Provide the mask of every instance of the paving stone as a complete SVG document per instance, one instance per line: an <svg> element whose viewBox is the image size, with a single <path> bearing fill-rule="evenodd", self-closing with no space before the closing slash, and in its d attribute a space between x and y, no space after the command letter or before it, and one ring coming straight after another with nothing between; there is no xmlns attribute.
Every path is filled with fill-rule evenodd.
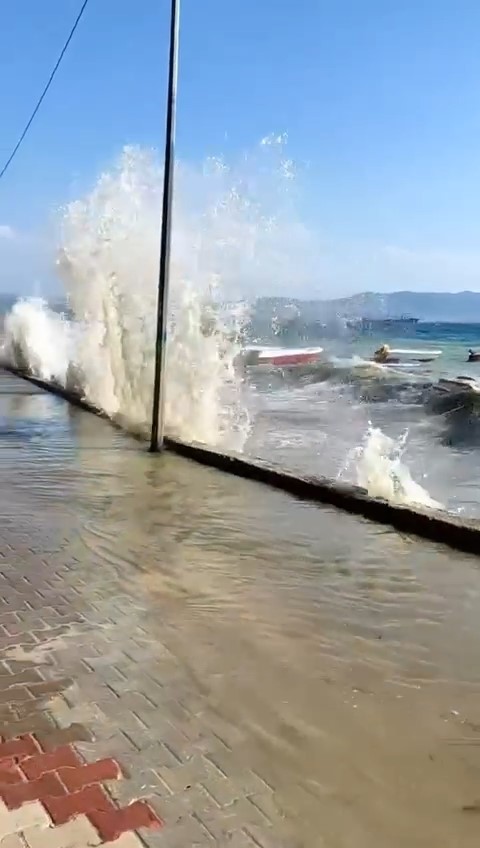
<svg viewBox="0 0 480 848"><path fill-rule="evenodd" d="M43 805L39 803L27 803L15 810L9 810L3 802L0 802L0 839L12 834L27 830L34 827L47 827L51 824L50 819Z"/></svg>
<svg viewBox="0 0 480 848"><path fill-rule="evenodd" d="M23 833L24 838L28 848L85 848L88 846L96 846L100 844L101 838L86 816L81 815L62 825L57 827L40 828L40 827L31 828Z"/></svg>
<svg viewBox="0 0 480 848"><path fill-rule="evenodd" d="M166 825L161 831L146 831L142 832L141 836L142 844L148 848L211 848L215 844L210 834L196 818L189 816L171 826ZM220 848L228 848L224 842Z"/></svg>
<svg viewBox="0 0 480 848"><path fill-rule="evenodd" d="M33 781L26 781L12 785L6 784L0 786L0 794L4 802L9 809L14 809L27 802L52 800L66 795L66 790L62 783L56 774L52 773L48 773Z"/></svg>
<svg viewBox="0 0 480 848"><path fill-rule="evenodd" d="M22 685L29 686L45 682L38 670L34 668L29 668L17 674L13 674L9 672L1 673L0 671L0 687L7 690L15 686Z"/></svg>
<svg viewBox="0 0 480 848"><path fill-rule="evenodd" d="M7 742L0 743L0 763L5 758L31 756L41 752L41 746L35 737L30 734L26 734Z"/></svg>
<svg viewBox="0 0 480 848"><path fill-rule="evenodd" d="M73 747L68 745L64 745L57 748L53 751L22 759L21 764L22 771L28 779L33 780L48 772L54 772L64 768L75 768L81 766L83 761Z"/></svg>
<svg viewBox="0 0 480 848"><path fill-rule="evenodd" d="M227 807L222 810L208 811L201 811L195 812L195 816L209 834L211 839L216 841L221 845L227 845L234 834L242 829L243 821L237 817L233 811Z"/></svg>
<svg viewBox="0 0 480 848"><path fill-rule="evenodd" d="M238 796L239 789L237 785L222 775L213 775L202 781L202 785L205 790L214 800L219 807L222 807L232 803Z"/></svg>
<svg viewBox="0 0 480 848"><path fill-rule="evenodd" d="M171 794L168 789L162 782L160 778L152 771L148 772L143 771L124 781L106 782L104 785L110 797L120 806L124 806L130 803L134 800L145 800L150 801L152 797L167 797Z"/></svg>
<svg viewBox="0 0 480 848"><path fill-rule="evenodd" d="M79 815L84 814L89 814L93 811L99 811L109 812L114 808L111 800L106 794L100 786L89 786L74 793L56 797L49 796L43 799L44 805L52 820L56 824L62 824Z"/></svg>
<svg viewBox="0 0 480 848"><path fill-rule="evenodd" d="M103 848L141 848L145 845L136 834L132 833L124 833L117 839L112 842L104 843Z"/></svg>
<svg viewBox="0 0 480 848"><path fill-rule="evenodd" d="M122 772L118 763L111 758L99 760L95 762L75 767L59 768L57 774L63 784L69 792L75 792L89 785L102 783L109 780L117 780L122 777Z"/></svg>
<svg viewBox="0 0 480 848"><path fill-rule="evenodd" d="M76 722L65 727L59 728L57 727L51 728L46 732L37 732L36 736L40 743L44 751L51 751L55 750L59 747L70 743L85 742L91 742L94 736L93 731Z"/></svg>
<svg viewBox="0 0 480 848"><path fill-rule="evenodd" d="M25 782L25 777L13 757L10 761L5 759L1 761L0 772L0 786L7 784L12 784L12 785Z"/></svg>
<svg viewBox="0 0 480 848"><path fill-rule="evenodd" d="M274 793L264 792L262 793L248 796L249 802L255 806L264 816L271 823L283 818L283 814L276 802Z"/></svg>
<svg viewBox="0 0 480 848"><path fill-rule="evenodd" d="M162 767L171 768L176 768L180 765L178 760L166 746L160 743L155 743L144 751L135 751L126 753L122 752L121 761L123 767L128 771L130 776L138 775L142 769L150 769L158 772Z"/></svg>
<svg viewBox="0 0 480 848"><path fill-rule="evenodd" d="M296 840L292 840L281 838L272 830L268 830L252 824L245 826L244 831L252 841L256 848L303 848L303 843ZM318 845L323 847L323 841Z"/></svg>
<svg viewBox="0 0 480 848"><path fill-rule="evenodd" d="M12 834L7 836L0 840L0 848L25 848L25 844L23 840L18 834Z"/></svg>
<svg viewBox="0 0 480 848"><path fill-rule="evenodd" d="M217 775L216 769L206 758L199 756L195 756L190 762L174 767L162 767L158 769L158 773L173 795L174 794L189 789L194 785L208 781L208 779Z"/></svg>
<svg viewBox="0 0 480 848"><path fill-rule="evenodd" d="M113 841L125 832L137 830L143 828L160 829L164 823L156 814L149 804L144 801L135 801L126 807L106 810L96 809L88 813L90 820L105 842Z"/></svg>
<svg viewBox="0 0 480 848"><path fill-rule="evenodd" d="M122 763L125 761L128 769L128 761L126 757L133 754L138 755L139 751L132 743L124 732L112 724L111 726L102 726L97 729L94 741L80 741L75 743L75 747L86 761L94 761L100 757L118 756Z"/></svg>
<svg viewBox="0 0 480 848"><path fill-rule="evenodd" d="M170 795L153 795L148 799L152 807L166 824L170 826L181 821L190 816L214 816L219 812L218 807L200 785L196 787L174 796Z"/></svg>

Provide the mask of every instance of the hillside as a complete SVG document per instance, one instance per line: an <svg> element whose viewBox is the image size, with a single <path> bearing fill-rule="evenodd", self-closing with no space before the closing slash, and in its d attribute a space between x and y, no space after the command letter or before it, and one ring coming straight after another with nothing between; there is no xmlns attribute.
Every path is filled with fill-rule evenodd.
<svg viewBox="0 0 480 848"><path fill-rule="evenodd" d="M296 307L302 315L314 320L330 321L336 317L398 317L402 315L410 315L429 322L480 323L480 292L438 293L400 291L386 294L367 292L350 297L331 300L306 300L282 298L259 298L256 310L257 315L273 311L282 311L290 306Z"/></svg>

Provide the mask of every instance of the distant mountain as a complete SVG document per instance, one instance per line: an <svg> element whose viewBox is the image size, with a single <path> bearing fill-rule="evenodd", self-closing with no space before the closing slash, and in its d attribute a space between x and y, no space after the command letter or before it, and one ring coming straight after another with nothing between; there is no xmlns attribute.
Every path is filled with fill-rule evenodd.
<svg viewBox="0 0 480 848"><path fill-rule="evenodd" d="M392 318L409 315L428 322L480 323L480 292L467 291L456 293L432 293L402 291L385 294L370 292L364 292L350 297L326 300L320 299L304 299L281 297L260 297L255 304L255 322L266 323L270 329L273 315L277 317L280 323L288 323L297 316L304 321L331 324L345 318ZM19 296L0 293L0 315L9 311ZM62 298L49 298L49 306L56 311L63 311L68 307Z"/></svg>
<svg viewBox="0 0 480 848"><path fill-rule="evenodd" d="M311 320L328 322L340 318L368 318L397 317L409 315L428 322L480 323L480 292L440 293L431 293L401 291L386 294L366 292L346 298L323 300L306 300L283 298L260 298L257 302L255 311L257 316L278 313L279 317L288 315L288 310L295 309L303 317L307 317Z"/></svg>
<svg viewBox="0 0 480 848"><path fill-rule="evenodd" d="M410 315L429 322L480 323L480 292L439 293L433 292L429 293L419 292L400 291L387 294L367 293L347 299L337 300L334 308L340 311L345 307L350 314L352 309L357 315L361 314L365 317L397 317L403 315ZM335 304L331 301L330 308Z"/></svg>

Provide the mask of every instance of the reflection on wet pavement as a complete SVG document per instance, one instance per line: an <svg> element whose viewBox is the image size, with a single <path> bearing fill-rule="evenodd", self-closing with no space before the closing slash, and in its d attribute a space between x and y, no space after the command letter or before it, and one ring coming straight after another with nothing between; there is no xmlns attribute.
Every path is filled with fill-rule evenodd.
<svg viewBox="0 0 480 848"><path fill-rule="evenodd" d="M278 803L297 845L371 848L478 846L480 821L475 813L480 795L480 574L477 560L399 534L330 509L297 502L283 494L197 466L173 456L151 457L138 443L113 430L108 424L7 377L0 384L0 431L3 521L11 525L19 513L47 522L61 515L64 533L79 560L78 569L112 570L133 593L142 595L148 613L143 626L170 651L206 703L220 735L242 732L242 758L275 788Z"/></svg>

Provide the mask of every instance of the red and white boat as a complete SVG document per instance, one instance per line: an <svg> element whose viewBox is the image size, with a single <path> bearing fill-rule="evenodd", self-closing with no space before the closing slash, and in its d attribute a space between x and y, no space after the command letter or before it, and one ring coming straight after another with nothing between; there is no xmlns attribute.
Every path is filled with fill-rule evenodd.
<svg viewBox="0 0 480 848"><path fill-rule="evenodd" d="M287 368L314 364L324 360L324 349L320 347L300 348L285 348L266 346L249 346L244 348L240 356L240 360L245 367L272 367Z"/></svg>

